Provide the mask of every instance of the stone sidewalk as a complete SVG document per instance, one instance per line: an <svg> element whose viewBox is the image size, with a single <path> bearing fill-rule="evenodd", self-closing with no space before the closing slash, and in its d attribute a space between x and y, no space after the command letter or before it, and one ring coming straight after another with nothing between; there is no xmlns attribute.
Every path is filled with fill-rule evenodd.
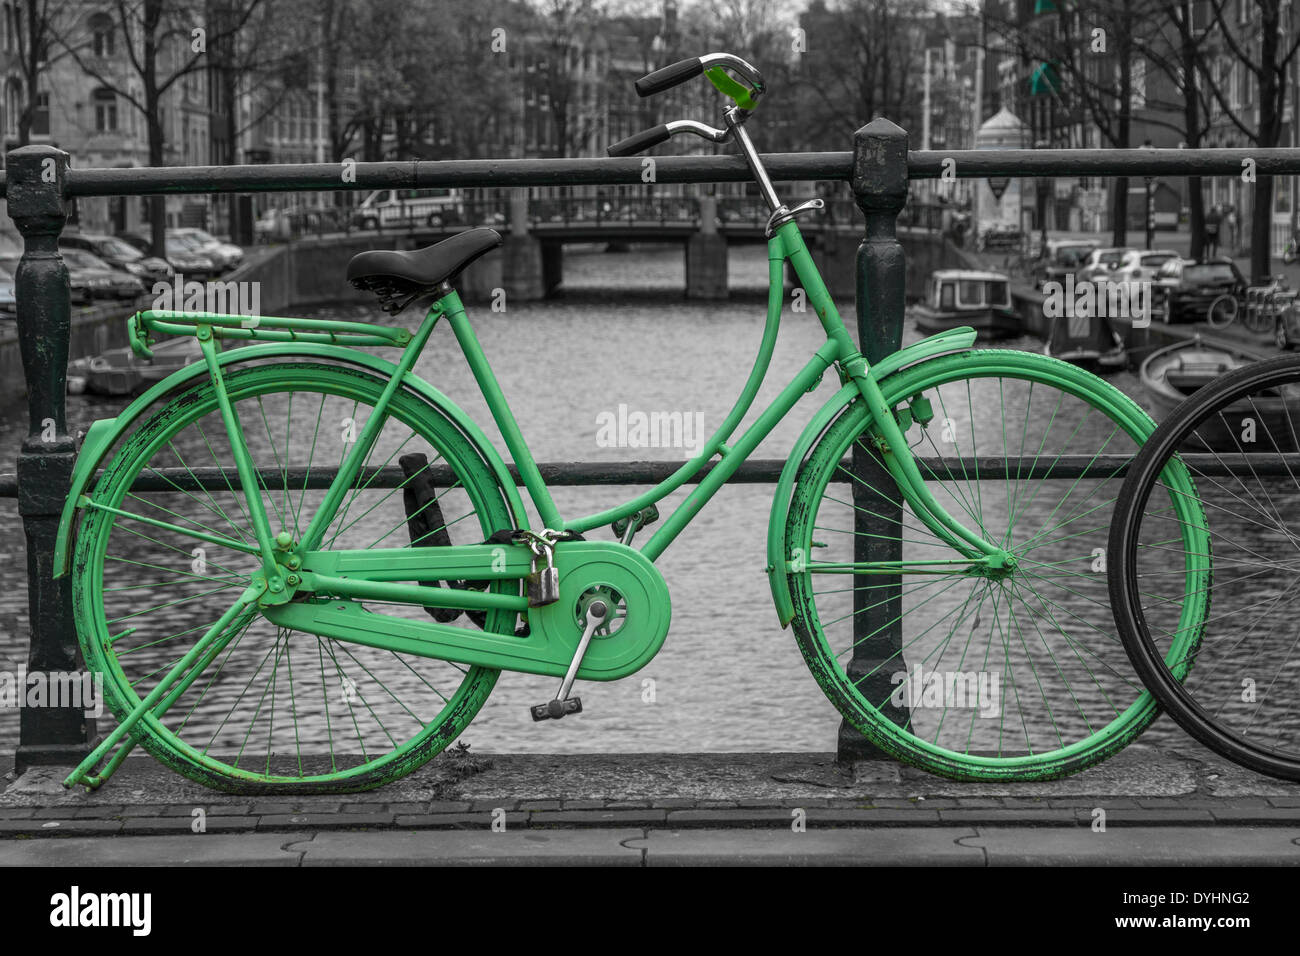
<svg viewBox="0 0 1300 956"><path fill-rule="evenodd" d="M240 864L254 865L559 863L629 865L728 863L952 864L1077 863L1100 865L1300 864L1300 787L1249 773L1188 742L1181 750L1138 743L1097 768L1059 781L1011 784L955 783L886 761L839 767L831 754L505 755L452 752L388 787L358 795L248 798L212 792L173 774L147 757L132 757L98 792L66 791L58 784L66 770L38 769L12 779L0 795L0 865Z"/></svg>

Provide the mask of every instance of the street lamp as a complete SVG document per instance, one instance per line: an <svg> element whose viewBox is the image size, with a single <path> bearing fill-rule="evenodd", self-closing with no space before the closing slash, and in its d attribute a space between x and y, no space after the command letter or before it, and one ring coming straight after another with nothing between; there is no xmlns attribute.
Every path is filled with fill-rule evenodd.
<svg viewBox="0 0 1300 956"><path fill-rule="evenodd" d="M1154 181L1152 175L1146 175L1145 180L1145 218L1146 232L1145 249L1152 250L1154 238L1154 204L1153 199L1154 195L1153 186ZM1143 149L1152 149L1152 144L1149 139L1143 143Z"/></svg>

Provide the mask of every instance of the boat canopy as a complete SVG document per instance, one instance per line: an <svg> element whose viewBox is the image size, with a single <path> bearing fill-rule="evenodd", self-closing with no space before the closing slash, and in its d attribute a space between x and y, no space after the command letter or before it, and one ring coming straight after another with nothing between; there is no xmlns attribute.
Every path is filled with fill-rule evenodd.
<svg viewBox="0 0 1300 956"><path fill-rule="evenodd" d="M929 303L933 308L943 311L957 311L965 309L1010 308L1011 302L1008 278L1001 273L969 270L943 270L932 273Z"/></svg>

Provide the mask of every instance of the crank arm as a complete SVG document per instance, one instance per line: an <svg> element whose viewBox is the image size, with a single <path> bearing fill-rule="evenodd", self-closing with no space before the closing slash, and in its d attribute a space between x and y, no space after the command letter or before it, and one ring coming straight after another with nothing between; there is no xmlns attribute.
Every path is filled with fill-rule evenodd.
<svg viewBox="0 0 1300 956"><path fill-rule="evenodd" d="M579 713L582 709L580 698L570 698L569 694L595 630L606 620L609 612L608 605L602 600L594 600L587 608L586 621L583 633L555 698L544 704L537 705L529 709L535 722L545 719L559 719L570 713Z"/></svg>

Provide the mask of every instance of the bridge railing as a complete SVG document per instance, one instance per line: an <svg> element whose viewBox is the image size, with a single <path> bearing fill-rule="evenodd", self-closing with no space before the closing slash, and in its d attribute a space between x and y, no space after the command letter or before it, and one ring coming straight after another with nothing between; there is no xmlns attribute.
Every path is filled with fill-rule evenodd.
<svg viewBox="0 0 1300 956"><path fill-rule="evenodd" d="M58 522L70 484L77 443L67 429L65 402L71 306L67 274L58 246L70 200L78 197L437 188L499 189L562 186L636 186L643 182L641 158L504 160L359 163L344 170L336 164L255 165L225 167L71 168L67 154L50 146L30 146L10 151L0 183L25 248L16 274L17 326L27 393L29 424L12 486L26 537L29 622L28 671L76 671L82 667L73 625L71 581L53 579L53 554ZM905 261L895 228L908 199L909 179L1080 176L1238 176L1247 163L1257 175L1300 174L1300 149L999 150L909 152L906 132L879 118L858 131L849 151L769 154L764 158L773 181L848 183L865 226L857 257L857 329L862 353L873 363L900 348L904 321ZM97 730L79 709L50 707L21 710L17 764L76 764ZM657 183L744 183L751 175L740 156L663 156L656 161ZM898 653L901 630L890 599L855 617L860 633L877 635L856 647L851 667L869 670L874 655ZM553 478L588 484L656 481L653 467L628 466L608 475L609 465L561 462ZM868 498L863 483L854 482L855 505L866 517L858 541L889 539L902 518L899 506ZM871 753L861 736L845 730L838 741L841 757ZM998 463L980 462L976 471L986 481L1030 462L1010 459ZM753 480L772 480L775 464L759 462L744 471ZM1123 464L1101 457L1089 464L1104 473ZM895 578L877 582L898 594L902 583Z"/></svg>

